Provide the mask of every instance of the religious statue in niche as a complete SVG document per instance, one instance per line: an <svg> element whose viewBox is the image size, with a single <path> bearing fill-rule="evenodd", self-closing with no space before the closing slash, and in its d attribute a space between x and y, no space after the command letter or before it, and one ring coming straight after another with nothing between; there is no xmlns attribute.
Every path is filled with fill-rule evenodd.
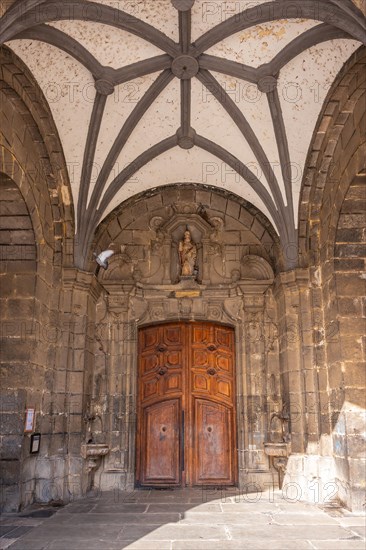
<svg viewBox="0 0 366 550"><path fill-rule="evenodd" d="M197 268L196 264L197 258L197 248L196 244L192 240L191 233L188 227L184 233L184 237L179 243L178 249L181 268L181 277L196 277L197 273Z"/></svg>

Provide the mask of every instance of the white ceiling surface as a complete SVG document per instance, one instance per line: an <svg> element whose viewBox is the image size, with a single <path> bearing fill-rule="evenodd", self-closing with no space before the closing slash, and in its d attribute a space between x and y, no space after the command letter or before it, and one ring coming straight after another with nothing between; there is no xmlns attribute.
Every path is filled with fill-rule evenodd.
<svg viewBox="0 0 366 550"><path fill-rule="evenodd" d="M243 0L227 1L216 0L212 1L196 1L192 9L192 41L196 40L203 34L223 21L250 8L254 8L255 10L254 14L258 14L261 8L261 4L265 4L272 0Z"/></svg>
<svg viewBox="0 0 366 550"><path fill-rule="evenodd" d="M160 73L153 73L121 84L114 89L114 93L108 96L105 110L98 139L94 163L95 167L90 188L89 196L94 187L98 175L108 154L124 123L145 93L153 83ZM108 182L114 179L123 168L137 156L141 151L141 146L146 143L146 140L138 140L132 139L126 146L132 146L137 152L133 158L127 158L126 149L123 149L123 157L121 154L112 170Z"/></svg>
<svg viewBox="0 0 366 550"><path fill-rule="evenodd" d="M107 181L107 185L113 180L117 172L124 168L146 150L163 140L175 134L180 125L180 81L174 79L162 92L140 120L118 158L110 176ZM135 91L137 97L142 97L142 93L137 88Z"/></svg>
<svg viewBox="0 0 366 550"><path fill-rule="evenodd" d="M125 12L153 26L165 34L177 43L179 39L179 32L177 23L178 19L178 12L172 5L170 0L93 0L94 2L112 7Z"/></svg>
<svg viewBox="0 0 366 550"><path fill-rule="evenodd" d="M134 174L130 180L125 184L109 205L105 212L104 217L122 202L133 195L148 189L174 183L195 182L219 187L243 197L248 201L257 206L268 218L274 224L273 220L264 204L243 178L229 166L213 155L197 147L187 150L176 147L154 159Z"/></svg>
<svg viewBox="0 0 366 550"><path fill-rule="evenodd" d="M278 88L287 135L293 175L292 184L295 214L297 213L301 184L307 155L317 120L328 92L336 76L344 63L359 46L358 41L344 40L324 42L320 47L313 47L295 58L283 68L280 74Z"/></svg>
<svg viewBox="0 0 366 550"><path fill-rule="evenodd" d="M85 142L95 94L92 77L84 67L62 51L41 42L26 40L18 40L7 43L29 67L47 98L60 136L68 166L75 207L77 203ZM291 160L296 168L293 175L294 211L297 212L302 172L317 119L328 90L341 67L360 44L354 40L335 40L311 48L294 59L281 72L279 80L279 92L288 138ZM188 151L176 148L162 155L145 166L120 190L104 213L103 218L117 205L131 195L149 188L168 183L183 182L200 182L223 187L250 201L270 217L261 200L241 178L208 153L196 147ZM319 22L304 20L284 20L256 26L231 36L210 49L209 53L256 67L269 61L295 37ZM116 68L161 54L161 50L139 38L113 27L90 22L63 21L51 24L79 41L103 64ZM192 79L192 125L198 133L220 145L248 165L268 189L268 185L249 146L236 125L223 108L204 88L198 80ZM152 105L134 130L110 175L108 183L130 162L148 148L165 138L174 134L180 125L180 82L176 77ZM255 86L228 76L212 72L214 76L225 88L249 122L275 171L286 204L278 152L266 97ZM91 190L99 170L124 122L136 104L159 74L155 73L116 87L115 93L108 98L99 136L91 185ZM108 1L104 0L99 2L124 10L156 27L174 40L178 39L178 13L167 0L148 2ZM237 11L255 5L259 8L264 1L212 2L196 1L192 11L192 31L194 39ZM220 167L217 173L203 178L203 167L213 161Z"/></svg>
<svg viewBox="0 0 366 550"><path fill-rule="evenodd" d="M222 146L247 165L249 169L253 172L269 191L269 186L261 168L253 152L232 118L228 116L224 108L213 96L211 92L195 79L192 84L192 97L197 101L192 104L192 123L197 132ZM272 164L274 171L284 195L284 188L281 171L277 169L279 162L278 152L266 94L259 91L256 85L233 77L211 71L212 74L228 94L235 104L244 115L254 132L259 138L260 144Z"/></svg>
<svg viewBox="0 0 366 550"><path fill-rule="evenodd" d="M74 59L57 48L38 41L22 40L16 40L8 44L13 50L27 65L36 79L48 102L60 136L68 169L74 204L76 206L79 189L83 158L88 126L92 111L95 94L94 81L89 71Z"/></svg>
<svg viewBox="0 0 366 550"><path fill-rule="evenodd" d="M50 24L50 25L64 32L76 40L81 44L103 65L117 69L133 63L154 57L163 54L163 51L141 38L120 29L96 22L76 21L58 21Z"/></svg>
<svg viewBox="0 0 366 550"><path fill-rule="evenodd" d="M256 25L232 35L208 49L206 53L228 59L254 67L258 67L262 64L270 62L287 44L309 29L319 25L319 22L305 19L291 19L289 20L280 20L259 25Z"/></svg>

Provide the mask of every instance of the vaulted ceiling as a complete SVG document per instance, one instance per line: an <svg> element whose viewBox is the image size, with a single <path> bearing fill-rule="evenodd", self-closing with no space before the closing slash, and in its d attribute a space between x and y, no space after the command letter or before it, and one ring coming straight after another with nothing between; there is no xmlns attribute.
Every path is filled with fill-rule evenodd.
<svg viewBox="0 0 366 550"><path fill-rule="evenodd" d="M49 103L64 150L75 205L78 243L81 249L90 241L98 224L123 200L146 189L170 183L191 182L221 187L246 199L266 215L284 243L296 243L297 215L300 189L311 139L326 96L341 67L365 39L365 18L352 0L260 0L231 2L194 0L98 0L94 2L73 0L28 0L10 3L2 19L0 41L10 47L30 69Z"/></svg>

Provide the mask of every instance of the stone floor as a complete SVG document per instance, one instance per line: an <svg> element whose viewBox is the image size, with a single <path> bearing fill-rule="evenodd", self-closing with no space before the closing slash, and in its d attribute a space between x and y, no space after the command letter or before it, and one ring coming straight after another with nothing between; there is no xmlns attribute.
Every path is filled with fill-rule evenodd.
<svg viewBox="0 0 366 550"><path fill-rule="evenodd" d="M319 507L285 499L281 491L258 494L242 494L233 489L186 489L182 490L140 490L129 493L123 492L112 492L96 494L57 509L48 507L32 507L21 514L4 514L1 521L0 548L14 550L117 550L122 548L148 550L152 549L191 550L209 549L292 550L312 549L347 550L365 549L365 516L353 514L337 506Z"/></svg>

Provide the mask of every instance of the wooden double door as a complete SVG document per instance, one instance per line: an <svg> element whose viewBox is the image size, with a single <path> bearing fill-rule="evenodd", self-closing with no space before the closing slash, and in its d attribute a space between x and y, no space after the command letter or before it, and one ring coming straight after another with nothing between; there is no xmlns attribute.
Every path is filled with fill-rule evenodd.
<svg viewBox="0 0 366 550"><path fill-rule="evenodd" d="M234 355L234 332L231 328L211 323L171 323L140 329L139 334L139 373L137 441L137 484L143 486L232 485L236 483L237 471L235 411Z"/></svg>

